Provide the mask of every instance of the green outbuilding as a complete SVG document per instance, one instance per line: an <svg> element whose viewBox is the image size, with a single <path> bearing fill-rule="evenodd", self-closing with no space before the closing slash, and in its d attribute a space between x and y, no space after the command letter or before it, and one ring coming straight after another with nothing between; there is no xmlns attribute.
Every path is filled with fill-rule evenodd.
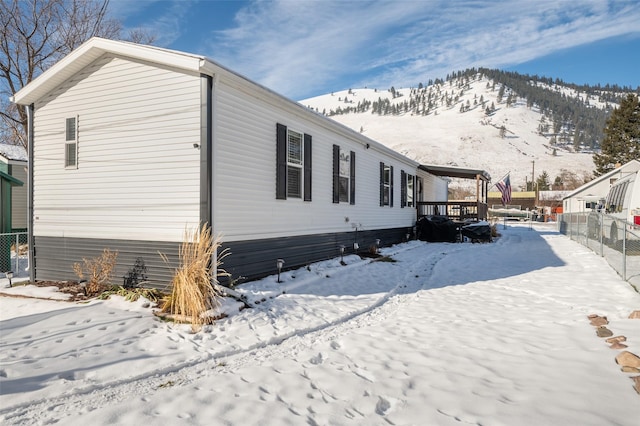
<svg viewBox="0 0 640 426"><path fill-rule="evenodd" d="M10 146L0 143L0 273L12 270L11 259L11 247L16 241L16 232L24 232L26 227L26 186L23 180L26 178L26 155L22 147Z"/></svg>

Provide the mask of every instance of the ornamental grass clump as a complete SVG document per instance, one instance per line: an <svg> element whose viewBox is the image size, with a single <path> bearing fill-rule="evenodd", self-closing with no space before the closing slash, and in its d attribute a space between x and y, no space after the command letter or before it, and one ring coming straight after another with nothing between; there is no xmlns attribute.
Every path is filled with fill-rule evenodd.
<svg viewBox="0 0 640 426"><path fill-rule="evenodd" d="M211 318L205 315L207 311L218 306L220 294L216 289L217 282L215 273L221 264L221 259L225 253L216 258L216 265L211 264L221 244L220 236L212 237L210 228L204 225L198 229L190 231L185 231L184 239L179 251L179 265L175 272L171 282L171 293L162 307L162 312L168 313L186 321L190 321L193 327L211 322Z"/></svg>

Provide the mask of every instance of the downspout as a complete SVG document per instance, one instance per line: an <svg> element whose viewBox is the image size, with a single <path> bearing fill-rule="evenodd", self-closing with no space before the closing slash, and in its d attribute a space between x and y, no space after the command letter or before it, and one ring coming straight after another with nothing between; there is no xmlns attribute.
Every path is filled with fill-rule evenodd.
<svg viewBox="0 0 640 426"><path fill-rule="evenodd" d="M207 225L213 238L214 229L213 216L213 110L213 95L214 77L205 74L201 74L201 125L200 148L200 225ZM212 280L217 284L217 250L212 253L211 265L213 269Z"/></svg>
<svg viewBox="0 0 640 426"><path fill-rule="evenodd" d="M200 211L199 216L201 225L206 223L209 227L213 227L212 218L212 155L212 92L213 80L211 76L205 75L201 75L201 125L200 148Z"/></svg>
<svg viewBox="0 0 640 426"><path fill-rule="evenodd" d="M28 211L27 220L28 262L29 279L31 283L35 283L35 249L33 227L34 210L33 205L33 199L34 153L34 105L31 104L26 107L27 119L27 132L28 154L27 190L27 205Z"/></svg>

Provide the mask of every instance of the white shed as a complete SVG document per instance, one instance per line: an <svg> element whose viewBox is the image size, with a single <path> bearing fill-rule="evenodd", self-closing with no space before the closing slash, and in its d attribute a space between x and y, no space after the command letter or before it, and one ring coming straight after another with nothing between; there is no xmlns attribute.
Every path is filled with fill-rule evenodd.
<svg viewBox="0 0 640 426"><path fill-rule="evenodd" d="M92 38L17 93L11 100L28 107L31 128L29 157L34 183L32 187L33 213L30 235L36 249L32 262L34 279L73 279L72 263L99 254L105 247L119 252L117 273L123 274L141 257L152 281L160 285L167 282L186 228L206 223L223 236L224 244L231 252L222 265L235 279L252 278L274 272L276 259L285 259L285 266L294 267L339 255L339 246L367 248L378 239L385 245L402 241L416 221L417 163L388 148L201 56L137 44ZM172 264L164 264L157 252L166 253ZM440 178L432 185L447 185Z"/></svg>

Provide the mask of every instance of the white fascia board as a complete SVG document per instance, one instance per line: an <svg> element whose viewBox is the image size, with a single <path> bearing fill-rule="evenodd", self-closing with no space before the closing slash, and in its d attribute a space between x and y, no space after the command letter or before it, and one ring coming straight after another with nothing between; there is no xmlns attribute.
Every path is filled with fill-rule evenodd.
<svg viewBox="0 0 640 426"><path fill-rule="evenodd" d="M104 54L108 53L164 65L192 72L200 72L204 62L204 57L170 50L126 42L110 40L94 37L89 40L52 66L42 74L16 93L9 99L16 104L27 105L33 103L61 84L83 68Z"/></svg>

